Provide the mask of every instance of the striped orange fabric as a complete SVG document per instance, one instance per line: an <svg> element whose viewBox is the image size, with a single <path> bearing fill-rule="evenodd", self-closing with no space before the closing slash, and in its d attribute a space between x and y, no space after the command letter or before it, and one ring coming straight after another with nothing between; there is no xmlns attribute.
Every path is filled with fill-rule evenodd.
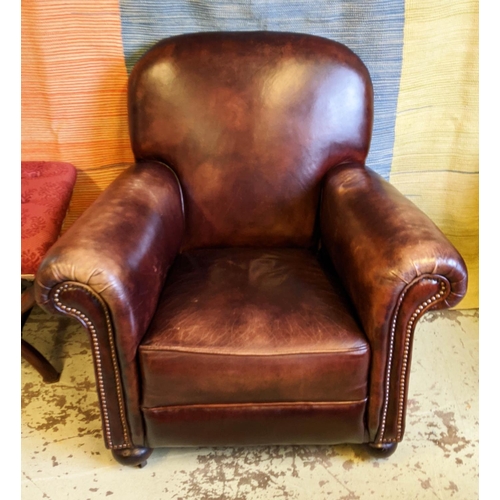
<svg viewBox="0 0 500 500"><path fill-rule="evenodd" d="M50 160L71 162L78 170L78 177L65 226L70 225L133 158L128 137L126 99L127 74L123 54L119 4L119 0L101 0L97 2L83 2L79 0L22 0L22 160Z"/></svg>

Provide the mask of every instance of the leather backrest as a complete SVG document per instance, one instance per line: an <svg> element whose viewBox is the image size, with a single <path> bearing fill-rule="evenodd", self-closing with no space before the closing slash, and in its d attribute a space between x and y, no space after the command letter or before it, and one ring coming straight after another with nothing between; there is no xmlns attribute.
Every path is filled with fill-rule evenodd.
<svg viewBox="0 0 500 500"><path fill-rule="evenodd" d="M223 246L311 246L315 243L316 223L322 179L329 168L346 161L365 162L371 137L373 108L372 84L366 68L357 56L341 44L317 36L272 32L218 32L181 35L163 40L150 49L134 67L129 80L129 123L132 148L137 160L159 160L169 165L179 177L184 195L186 230L183 248Z"/></svg>

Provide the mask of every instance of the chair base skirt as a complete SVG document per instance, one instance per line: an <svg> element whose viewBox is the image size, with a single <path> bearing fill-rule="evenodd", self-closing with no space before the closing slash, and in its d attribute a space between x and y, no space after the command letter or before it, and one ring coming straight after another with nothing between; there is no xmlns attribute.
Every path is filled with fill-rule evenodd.
<svg viewBox="0 0 500 500"><path fill-rule="evenodd" d="M153 448L162 447L272 445L302 444L313 445L351 443L363 443L368 441L365 424L366 400L354 402L314 403L286 403L230 404L174 406L143 409L147 440L147 445Z"/></svg>

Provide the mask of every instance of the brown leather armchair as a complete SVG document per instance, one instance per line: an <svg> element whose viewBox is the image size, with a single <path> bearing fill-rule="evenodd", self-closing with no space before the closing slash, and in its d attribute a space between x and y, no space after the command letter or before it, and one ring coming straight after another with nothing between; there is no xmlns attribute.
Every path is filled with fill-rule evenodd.
<svg viewBox="0 0 500 500"><path fill-rule="evenodd" d="M36 299L46 310L76 317L90 332L105 441L119 463L143 465L154 447L183 446L367 443L374 454L389 456L403 438L413 332L418 319L428 310L455 306L466 292L467 274L462 257L430 219L380 176L364 166L371 137L373 114L373 91L368 71L359 58L343 45L314 36L269 32L191 34L165 39L154 46L137 63L129 79L129 128L136 163L119 176L51 249L36 275Z"/></svg>

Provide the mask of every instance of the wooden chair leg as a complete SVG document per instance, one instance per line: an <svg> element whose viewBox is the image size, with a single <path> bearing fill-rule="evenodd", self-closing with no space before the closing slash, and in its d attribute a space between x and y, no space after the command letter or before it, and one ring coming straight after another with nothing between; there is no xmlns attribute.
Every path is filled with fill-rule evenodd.
<svg viewBox="0 0 500 500"><path fill-rule="evenodd" d="M21 339L21 356L36 369L46 383L53 383L58 381L60 377L60 374L40 352L33 346L23 339Z"/></svg>
<svg viewBox="0 0 500 500"><path fill-rule="evenodd" d="M21 297L21 313L22 315L27 312L28 312L32 309L35 304L34 287L35 286L31 285L22 292Z"/></svg>
<svg viewBox="0 0 500 500"><path fill-rule="evenodd" d="M36 369L46 383L53 383L58 381L61 375L40 352L28 342L21 338L21 356ZM31 311L35 304L34 291L34 287L32 285L21 293L21 334L25 323L27 320Z"/></svg>

